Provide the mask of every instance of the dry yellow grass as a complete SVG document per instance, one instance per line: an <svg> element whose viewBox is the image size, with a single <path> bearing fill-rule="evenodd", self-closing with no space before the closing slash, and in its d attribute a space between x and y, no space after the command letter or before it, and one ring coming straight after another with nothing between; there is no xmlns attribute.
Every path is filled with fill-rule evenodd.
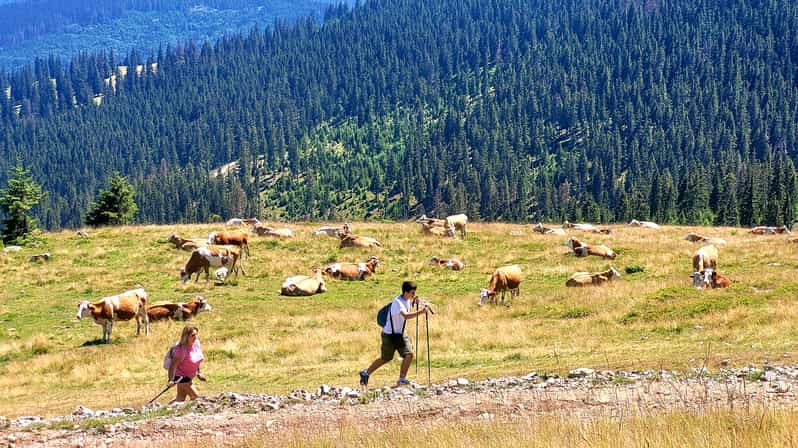
<svg viewBox="0 0 798 448"><path fill-rule="evenodd" d="M450 421L419 425L385 424L388 429L363 432L345 423L335 434L304 428L300 431L291 431L254 437L239 446L251 447L274 446L303 447L419 447L458 448L464 446L494 447L499 448L516 446L550 448L681 447L749 447L753 446L792 447L797 443L798 411L787 410L757 409L751 412L714 411L706 414L675 412L662 415L583 421L565 415L540 417L505 418L488 421Z"/></svg>
<svg viewBox="0 0 798 448"><path fill-rule="evenodd" d="M365 282L328 282L329 292L309 298L286 298L276 294L283 279L333 261L365 261L373 252L338 248L336 239L310 235L317 223L294 223L295 240L251 239L252 258L246 261L247 275L231 285L180 284L177 273L190 255L162 242L172 230L185 237L203 237L220 225L137 226L100 229L84 240L69 231L46 235L46 246L0 258L5 281L0 300L0 388L6 392L0 414L10 416L25 414L53 415L71 412L79 403L94 408L140 405L156 394L166 379L160 362L167 347L179 336L181 323L152 323L150 337L135 338L135 322L116 323L110 345L90 344L100 338L101 328L91 321L76 321L76 304L83 299L94 300L142 285L153 300L186 300L197 294L205 295L215 310L198 318L209 380L198 387L206 395L224 391L283 393L296 388L312 389L321 384L356 385L358 372L379 354L375 312L398 292L402 280L413 279L419 284L419 294L435 303L437 314L430 319L433 382L455 377L479 378L536 371L561 373L576 367L638 369L654 367L683 368L730 358L735 365L779 359L795 350L796 246L786 243L786 236L751 236L742 229L665 226L660 232L616 225L611 235L578 234L587 242L604 243L620 254L615 261L568 256L564 237L536 235L529 225L472 223L467 241L434 239L420 235L419 225L408 223L355 223L354 233L378 238L385 248L375 253L382 261L375 278ZM720 270L736 282L726 290L696 291L690 287L690 256L699 246L682 239L690 230L726 239L728 244L720 250ZM519 299L511 307L477 306L478 294L497 265L519 263L525 274ZM614 286L596 289L568 289L563 284L573 271L603 271L612 264L624 275ZM461 258L467 266L458 273L425 266L432 255ZM394 383L399 365L395 363L378 370L371 382L376 386ZM47 250L53 255L48 263L27 263L28 255ZM624 266L643 265L646 272L626 275Z"/></svg>

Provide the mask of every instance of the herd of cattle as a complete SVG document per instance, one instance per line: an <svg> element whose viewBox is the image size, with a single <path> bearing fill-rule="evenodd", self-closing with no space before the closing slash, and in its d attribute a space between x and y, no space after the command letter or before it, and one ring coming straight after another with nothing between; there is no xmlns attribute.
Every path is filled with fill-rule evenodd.
<svg viewBox="0 0 798 448"><path fill-rule="evenodd" d="M149 322L167 319L186 320L212 308L201 295L185 303L160 302L149 305L147 294L142 287L94 302L84 301L78 305L77 319L90 317L103 328L103 341L109 342L113 322L136 319L138 336L143 325L145 334L149 334ZM180 274L180 279L184 283L196 274L195 283L204 271L206 284L213 268L215 279L225 284L229 274L245 275L243 257L249 258L249 234L241 230L226 230L211 233L207 239L197 238L187 239L173 233L166 238L178 249L190 252L190 256ZM325 277L342 280L365 280L373 276L379 265L379 257L372 255L367 261L354 263L335 262L313 270L312 275L298 275L285 278L279 293L286 296L309 296L327 291ZM692 256L693 271L690 277L697 289L727 287L732 282L718 272L718 247L726 244L723 239L698 235L691 232L684 239L704 244ZM509 293L511 300L519 295L523 274L518 264L496 268L487 285L479 294L479 304L496 303L497 296L501 296L501 303L505 305L505 293ZM442 219L428 218L425 214L417 219L423 233L443 237L455 238L458 233L461 238L466 239L467 215L459 214ZM318 228L312 234L339 238L339 248L353 247L371 249L382 249L382 244L374 238L352 234L351 224L344 224L338 227L327 226ZM564 283L568 287L602 286L620 278L620 273L611 266L606 272L576 272ZM616 252L603 244L590 244L571 236L566 243L575 257L595 256L610 260L616 259ZM227 222L227 226L251 225L253 234L291 239L294 235L292 229L263 226L256 218L244 219L235 218ZM546 235L566 235L565 229L598 234L609 234L612 230L583 223L570 223L566 221L560 228L550 228L538 223L532 227L533 231ZM464 268L464 263L456 258L443 259L433 256L428 265L447 267L458 272ZM770 235L791 232L786 226L776 227L761 226L750 229L751 234ZM632 220L628 225L656 231L660 226L654 222Z"/></svg>

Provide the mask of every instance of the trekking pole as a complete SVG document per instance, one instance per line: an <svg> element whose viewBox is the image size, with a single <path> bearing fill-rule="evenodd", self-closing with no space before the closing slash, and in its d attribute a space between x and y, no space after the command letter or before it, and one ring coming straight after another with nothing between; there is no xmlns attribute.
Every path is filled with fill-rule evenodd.
<svg viewBox="0 0 798 448"><path fill-rule="evenodd" d="M416 378L418 375L418 360L419 338L419 321L416 317L416 324L415 345L416 343L415 352L415 372ZM415 305L415 310L418 311L419 307L419 302L416 298Z"/></svg>
<svg viewBox="0 0 798 448"><path fill-rule="evenodd" d="M429 331L429 319L427 314L425 314L426 334L427 356L428 383L428 387L431 387L431 365L430 354Z"/></svg>
<svg viewBox="0 0 798 448"><path fill-rule="evenodd" d="M152 403L167 391L172 387L174 386L174 383L170 382L165 388L152 399L148 402L147 401L147 405L151 404Z"/></svg>

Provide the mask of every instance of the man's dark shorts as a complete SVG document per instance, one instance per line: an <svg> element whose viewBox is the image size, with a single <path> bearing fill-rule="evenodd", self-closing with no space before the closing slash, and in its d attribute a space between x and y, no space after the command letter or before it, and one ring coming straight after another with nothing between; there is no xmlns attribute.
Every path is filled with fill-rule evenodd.
<svg viewBox="0 0 798 448"><path fill-rule="evenodd" d="M395 350L399 352L400 357L404 358L407 354L413 354L412 347L412 343L408 336L403 334L398 334L390 335L385 333L381 333L382 338L381 351L381 359L387 362L393 359Z"/></svg>

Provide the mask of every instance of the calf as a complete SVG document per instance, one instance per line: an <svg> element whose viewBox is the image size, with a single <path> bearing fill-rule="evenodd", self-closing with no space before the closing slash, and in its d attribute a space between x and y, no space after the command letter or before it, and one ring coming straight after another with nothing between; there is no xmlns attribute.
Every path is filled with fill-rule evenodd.
<svg viewBox="0 0 798 448"><path fill-rule="evenodd" d="M711 288L723 288L727 287L731 285L732 281L726 277L720 274L716 271L712 271L711 278Z"/></svg>
<svg viewBox="0 0 798 448"><path fill-rule="evenodd" d="M89 238L89 234L87 232L83 231L77 231L76 235L80 238Z"/></svg>
<svg viewBox="0 0 798 448"><path fill-rule="evenodd" d="M149 335L149 321L147 315L147 304L148 296L144 289L138 288L113 296L106 297L97 302L82 301L78 304L77 319L92 317L95 322L103 327L103 342L109 343L114 321L126 321L135 317L137 322L137 336L141 334L142 322L145 329L145 335Z"/></svg>
<svg viewBox="0 0 798 448"><path fill-rule="evenodd" d="M334 263L324 268L323 272L333 278L341 280L365 280L374 274L379 263L379 259L375 256L371 256L367 262L351 263Z"/></svg>
<svg viewBox="0 0 798 448"><path fill-rule="evenodd" d="M567 287L601 286L621 277L620 273L612 266L608 271L595 273L583 272L578 272L572 275L566 282Z"/></svg>
<svg viewBox="0 0 798 448"><path fill-rule="evenodd" d="M280 294L287 296L310 296L319 293L323 293L327 291L326 285L320 269L314 269L313 276L304 276L304 275L289 277L284 281L281 287Z"/></svg>
<svg viewBox="0 0 798 448"><path fill-rule="evenodd" d="M609 247L602 245L592 245L581 242L572 236L566 243L568 247L572 249L573 253L578 257L584 257L590 255L599 256L606 259L613 259L617 256Z"/></svg>
<svg viewBox="0 0 798 448"><path fill-rule="evenodd" d="M520 294L520 284L522 281L522 273L519 265L511 265L497 268L491 278L488 287L481 289L479 303L481 305L487 302L495 303L495 297L498 292L501 292L501 303L505 304L505 292L509 290L511 300Z"/></svg>
<svg viewBox="0 0 798 448"><path fill-rule="evenodd" d="M210 267L217 268L225 267L230 271L234 272L237 280L239 268L235 266L240 253L230 248L222 246L209 246L194 250L184 268L180 272L181 280L184 284L193 274L197 274L195 282L198 281L200 273L204 271L206 275L206 284L209 280L209 271ZM243 269L240 270L244 273Z"/></svg>
<svg viewBox="0 0 798 448"><path fill-rule="evenodd" d="M718 257L718 251L716 247L712 245L700 247L692 257L693 273L691 276L693 279L693 284L696 289L708 288L711 287L711 277L713 272L717 269Z"/></svg>
<svg viewBox="0 0 798 448"><path fill-rule="evenodd" d="M382 247L381 243L377 240L373 238L369 237L353 235L348 235L342 238L338 248L354 247L361 248L377 249Z"/></svg>
<svg viewBox="0 0 798 448"><path fill-rule="evenodd" d="M154 304L147 308L147 315L150 322L168 319L184 321L196 316L201 312L206 311L210 312L213 309L203 296L197 296L188 302L174 303L167 302Z"/></svg>
<svg viewBox="0 0 798 448"><path fill-rule="evenodd" d="M249 258L248 236L245 232L237 231L220 231L209 233L208 244L221 245L232 245L239 246ZM242 261L243 259L243 252L242 254Z"/></svg>
<svg viewBox="0 0 798 448"><path fill-rule="evenodd" d="M464 266L463 262L456 258L446 259L440 259L434 255L430 260L428 264L432 266L445 266L453 270L457 271L462 270Z"/></svg>

